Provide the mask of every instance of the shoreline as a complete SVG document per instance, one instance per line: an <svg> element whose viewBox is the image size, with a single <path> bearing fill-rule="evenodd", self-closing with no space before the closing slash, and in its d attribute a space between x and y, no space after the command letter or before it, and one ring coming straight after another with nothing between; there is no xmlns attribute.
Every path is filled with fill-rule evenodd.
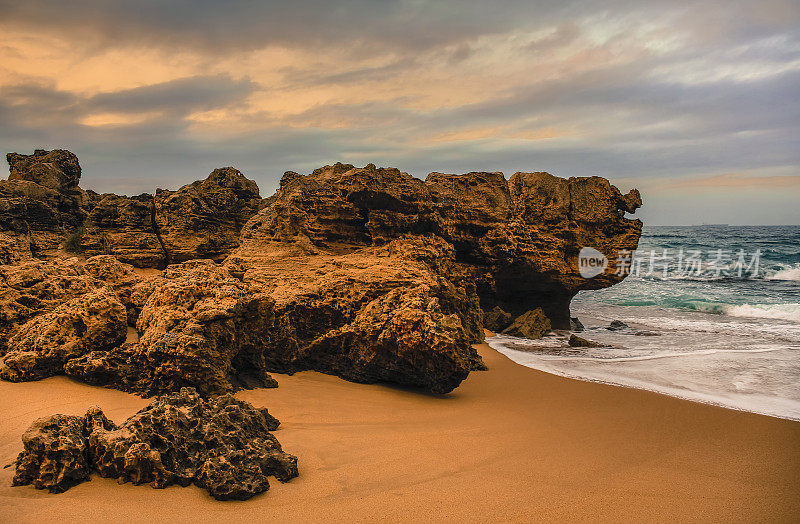
<svg viewBox="0 0 800 524"><path fill-rule="evenodd" d="M454 392L445 396L427 395L397 387L355 384L321 373L303 372L292 376L276 375L280 388L240 391L237 397L268 408L283 424L275 433L285 450L299 457L300 477L284 485L272 480L270 491L245 502L216 502L201 489L175 487L159 490L97 478L57 496L28 487L9 487L14 468L0 469L0 514L10 521L38 521L67 517L75 520L194 521L201 519L231 520L277 518L284 520L409 520L444 519L529 521L533 519L624 520L794 520L800 513L800 423L684 400L648 391L565 378L518 365L485 344L476 345L490 370L474 373ZM21 434L35 418L57 412L78 414L97 403L117 423L147 404L148 400L118 391L84 385L60 376L38 382L20 383L0 382L0 462L7 465L21 449Z"/></svg>
<svg viewBox="0 0 800 524"><path fill-rule="evenodd" d="M492 346L492 342L502 346L502 341L489 341L486 345L504 355L518 365L537 371L567 379L645 391L695 403L795 422L800 422L800 415L788 414L779 414L753 407L747 408L739 405L734 402L747 403L744 393L739 399L727 397L722 394L688 390L684 393L680 388L662 385L644 380L607 374L608 378L604 379L560 370L554 367L545 370L544 361L539 363L539 367L519 362L501 350ZM709 350L701 352L689 353L675 353L656 356L642 357L621 357L607 360L608 362L621 361L633 362L638 361L649 361L676 357L687 358L721 353L719 350ZM766 353L779 350L775 349L765 349L761 350L729 350L728 353L742 353L749 354ZM506 351L527 354L536 354L536 350L526 351L517 350L503 347ZM785 400L784 411L797 407L788 405L792 401ZM574 361L582 360L593 362L590 357L570 359Z"/></svg>

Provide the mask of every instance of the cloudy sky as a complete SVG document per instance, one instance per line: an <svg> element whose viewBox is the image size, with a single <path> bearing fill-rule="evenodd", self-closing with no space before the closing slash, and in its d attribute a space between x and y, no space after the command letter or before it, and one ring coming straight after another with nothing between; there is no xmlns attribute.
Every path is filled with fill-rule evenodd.
<svg viewBox="0 0 800 524"><path fill-rule="evenodd" d="M638 186L646 203L638 215L651 224L733 223L800 223L800 2L790 0L730 2L554 1L317 0L288 2L145 0L125 2L81 0L73 2L0 0L0 146L3 151L31 152L34 148L66 147L78 155L84 170L82 187L133 195L158 187L175 188L205 176L215 167L233 165L258 182L263 196L271 194L284 170L304 172L335 161L393 166L423 178L431 171L547 171L560 176L604 175L624 190Z"/></svg>

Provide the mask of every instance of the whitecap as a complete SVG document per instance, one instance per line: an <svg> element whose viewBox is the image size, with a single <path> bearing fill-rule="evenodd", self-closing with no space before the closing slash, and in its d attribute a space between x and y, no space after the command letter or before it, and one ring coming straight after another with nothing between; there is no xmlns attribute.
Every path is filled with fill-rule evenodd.
<svg viewBox="0 0 800 524"><path fill-rule="evenodd" d="M800 264L793 266L788 266L781 270L780 270L773 274L766 277L767 280L800 281Z"/></svg>
<svg viewBox="0 0 800 524"><path fill-rule="evenodd" d="M729 316L789 320L789 321L800 322L800 304L796 303L789 303L785 304L745 304L733 306L728 306L724 308L724 314Z"/></svg>

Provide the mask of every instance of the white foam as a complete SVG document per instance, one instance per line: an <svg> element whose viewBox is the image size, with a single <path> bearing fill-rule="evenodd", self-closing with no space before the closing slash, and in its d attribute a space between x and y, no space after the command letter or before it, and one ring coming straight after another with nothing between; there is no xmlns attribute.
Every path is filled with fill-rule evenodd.
<svg viewBox="0 0 800 524"><path fill-rule="evenodd" d="M800 264L794 266L789 266L783 269L778 271L774 274L766 277L767 280L800 281Z"/></svg>
<svg viewBox="0 0 800 524"><path fill-rule="evenodd" d="M724 314L729 316L742 317L758 318L779 319L800 322L800 304L796 303L789 303L787 304L744 304L736 306L728 306L724 308Z"/></svg>
<svg viewBox="0 0 800 524"><path fill-rule="evenodd" d="M794 420L800 420L800 398L795 394L793 369L776 376L766 385L762 376L750 366L751 358L763 359L771 353L785 353L788 349L705 351L686 353L666 353L659 356L605 359L546 356L534 351L521 351L509 348L506 344L521 341L510 337L496 336L485 339L488 345L520 365L553 374L570 378L646 390L688 400ZM779 363L783 357L776 355L772 362ZM738 370L730 374L731 369Z"/></svg>

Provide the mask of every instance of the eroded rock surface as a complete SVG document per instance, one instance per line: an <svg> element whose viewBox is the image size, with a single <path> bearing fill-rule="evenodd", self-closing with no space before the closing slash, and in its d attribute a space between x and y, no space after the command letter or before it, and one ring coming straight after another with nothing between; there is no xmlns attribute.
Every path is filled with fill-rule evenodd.
<svg viewBox="0 0 800 524"><path fill-rule="evenodd" d="M225 394L205 401L194 389L184 388L179 392L160 397L118 426L108 419L99 408L91 408L84 417L57 415L37 420L23 436L24 450L17 459L13 486L28 485L58 493L88 479L91 472L123 482L138 484L150 483L156 489L175 484L186 486L193 484L205 489L217 500L244 500L269 489L269 475L283 482L298 476L297 458L284 452L272 433L280 423L266 411Z"/></svg>
<svg viewBox="0 0 800 524"><path fill-rule="evenodd" d="M70 362L66 369L68 375L93 384L108 385L148 396L177 390L185 386L193 386L203 394L217 394L235 390L239 387L274 387L278 385L266 371L263 349L272 337L274 300L231 276L227 269L209 260L197 260L170 266L162 274L143 281L133 288L131 299L140 310L136 324L139 340L108 351L100 348Z"/></svg>
<svg viewBox="0 0 800 524"><path fill-rule="evenodd" d="M78 188L81 172L81 168L77 156L70 151L59 149L49 151L38 149L31 155L27 155L15 153L8 153L6 157L10 169L9 180L26 180L42 186L58 190L66 190Z"/></svg>
<svg viewBox="0 0 800 524"><path fill-rule="evenodd" d="M514 320L507 328L502 331L503 334L530 339L537 339L542 337L551 330L551 322L540 307L522 314Z"/></svg>
<svg viewBox="0 0 800 524"><path fill-rule="evenodd" d="M498 306L515 317L540 306L556 328L569 328L569 301L579 290L604 288L622 280L625 273L616 274L617 252L636 248L642 222L625 218L625 212L633 212L642 203L636 190L624 196L604 179L597 177L563 179L544 173L517 173L507 181L501 173L431 174L423 182L395 169L370 166L361 169L339 164L318 169L306 176L288 172L271 204L253 217L242 230L243 256L257 260L260 255L244 244L267 240L295 244L310 253L341 254L384 244L407 235L434 235L453 247L448 277L452 282L466 281L475 283L484 311ZM589 280L579 276L577 255L582 247L594 247L612 260L605 272Z"/></svg>
<svg viewBox="0 0 800 524"><path fill-rule="evenodd" d="M8 341L8 350L0 362L0 378L14 382L36 380L64 373L64 365L70 360L81 356L92 350L107 351L125 342L127 327L127 315L125 307L115 295L104 288L90 292L70 300L51 311L38 316L21 326Z"/></svg>
<svg viewBox="0 0 800 524"><path fill-rule="evenodd" d="M82 250L88 254L110 253L123 261L139 267L163 267L170 263L205 258L221 261L230 251L238 246L239 233L245 222L259 210L262 202L257 185L231 166L214 170L206 179L189 184L176 191L157 189L154 195L147 194L131 197L109 194L103 196L88 216L81 244Z"/></svg>
<svg viewBox="0 0 800 524"><path fill-rule="evenodd" d="M31 260L15 265L0 265L0 358L13 348L9 346L9 340L15 336L27 339L36 330L44 327L45 320L33 322L38 318L64 305L57 315L62 320L72 318L75 338L80 333L86 334L84 326L94 325L93 316L110 314L104 319L116 327L119 312L117 301L122 303L124 310L132 308L130 297L132 286L139 281L132 268L109 256L92 257L84 263L77 258L46 260ZM96 309L89 301L82 298L91 293L104 291L109 295L102 299L104 310ZM136 314L125 311L125 317ZM28 335L19 334L24 329ZM70 306L65 305L75 300ZM51 315L50 320L57 318Z"/></svg>
<svg viewBox="0 0 800 524"><path fill-rule="evenodd" d="M360 382L388 381L444 394L454 388L473 370L486 368L470 344L482 339L484 326L535 339L551 328L570 328L569 301L580 290L610 286L626 276L616 268L616 254L636 247L642 222L624 218L642 203L636 190L624 195L600 177L561 179L545 173L517 173L507 181L501 173L430 174L424 182L396 169L335 164L305 175L287 172L274 196L261 201L256 184L231 167L216 170L207 178L177 190L130 197L84 193L89 216L67 240L88 254L105 253L86 262L20 262L39 255L39 247L25 251L25 238L39 246L29 220L0 239L0 256L20 269L0 269L0 320L0 356L8 352L8 340L16 335L23 349L5 356L4 376L22 381L61 372L85 381L153 396L191 385L205 395L224 393L243 386L275 386L268 372L322 371ZM70 343L88 322L71 320L73 328L48 331L69 310L75 313L90 292L114 301L114 320L89 344ZM29 179L4 181L5 188L27 183L43 194L81 192L71 181L69 166L60 168L65 177L39 175L39 161L19 164ZM581 247L594 247L611 259L604 273L589 279L580 276L577 257ZM161 274L142 279L115 259L147 268L199 257L169 267ZM120 303L138 336L123 344L118 335ZM25 215L26 209L0 197L0 224L5 216ZM53 239L65 232L64 225L52 228ZM45 337L59 341L46 350Z"/></svg>

